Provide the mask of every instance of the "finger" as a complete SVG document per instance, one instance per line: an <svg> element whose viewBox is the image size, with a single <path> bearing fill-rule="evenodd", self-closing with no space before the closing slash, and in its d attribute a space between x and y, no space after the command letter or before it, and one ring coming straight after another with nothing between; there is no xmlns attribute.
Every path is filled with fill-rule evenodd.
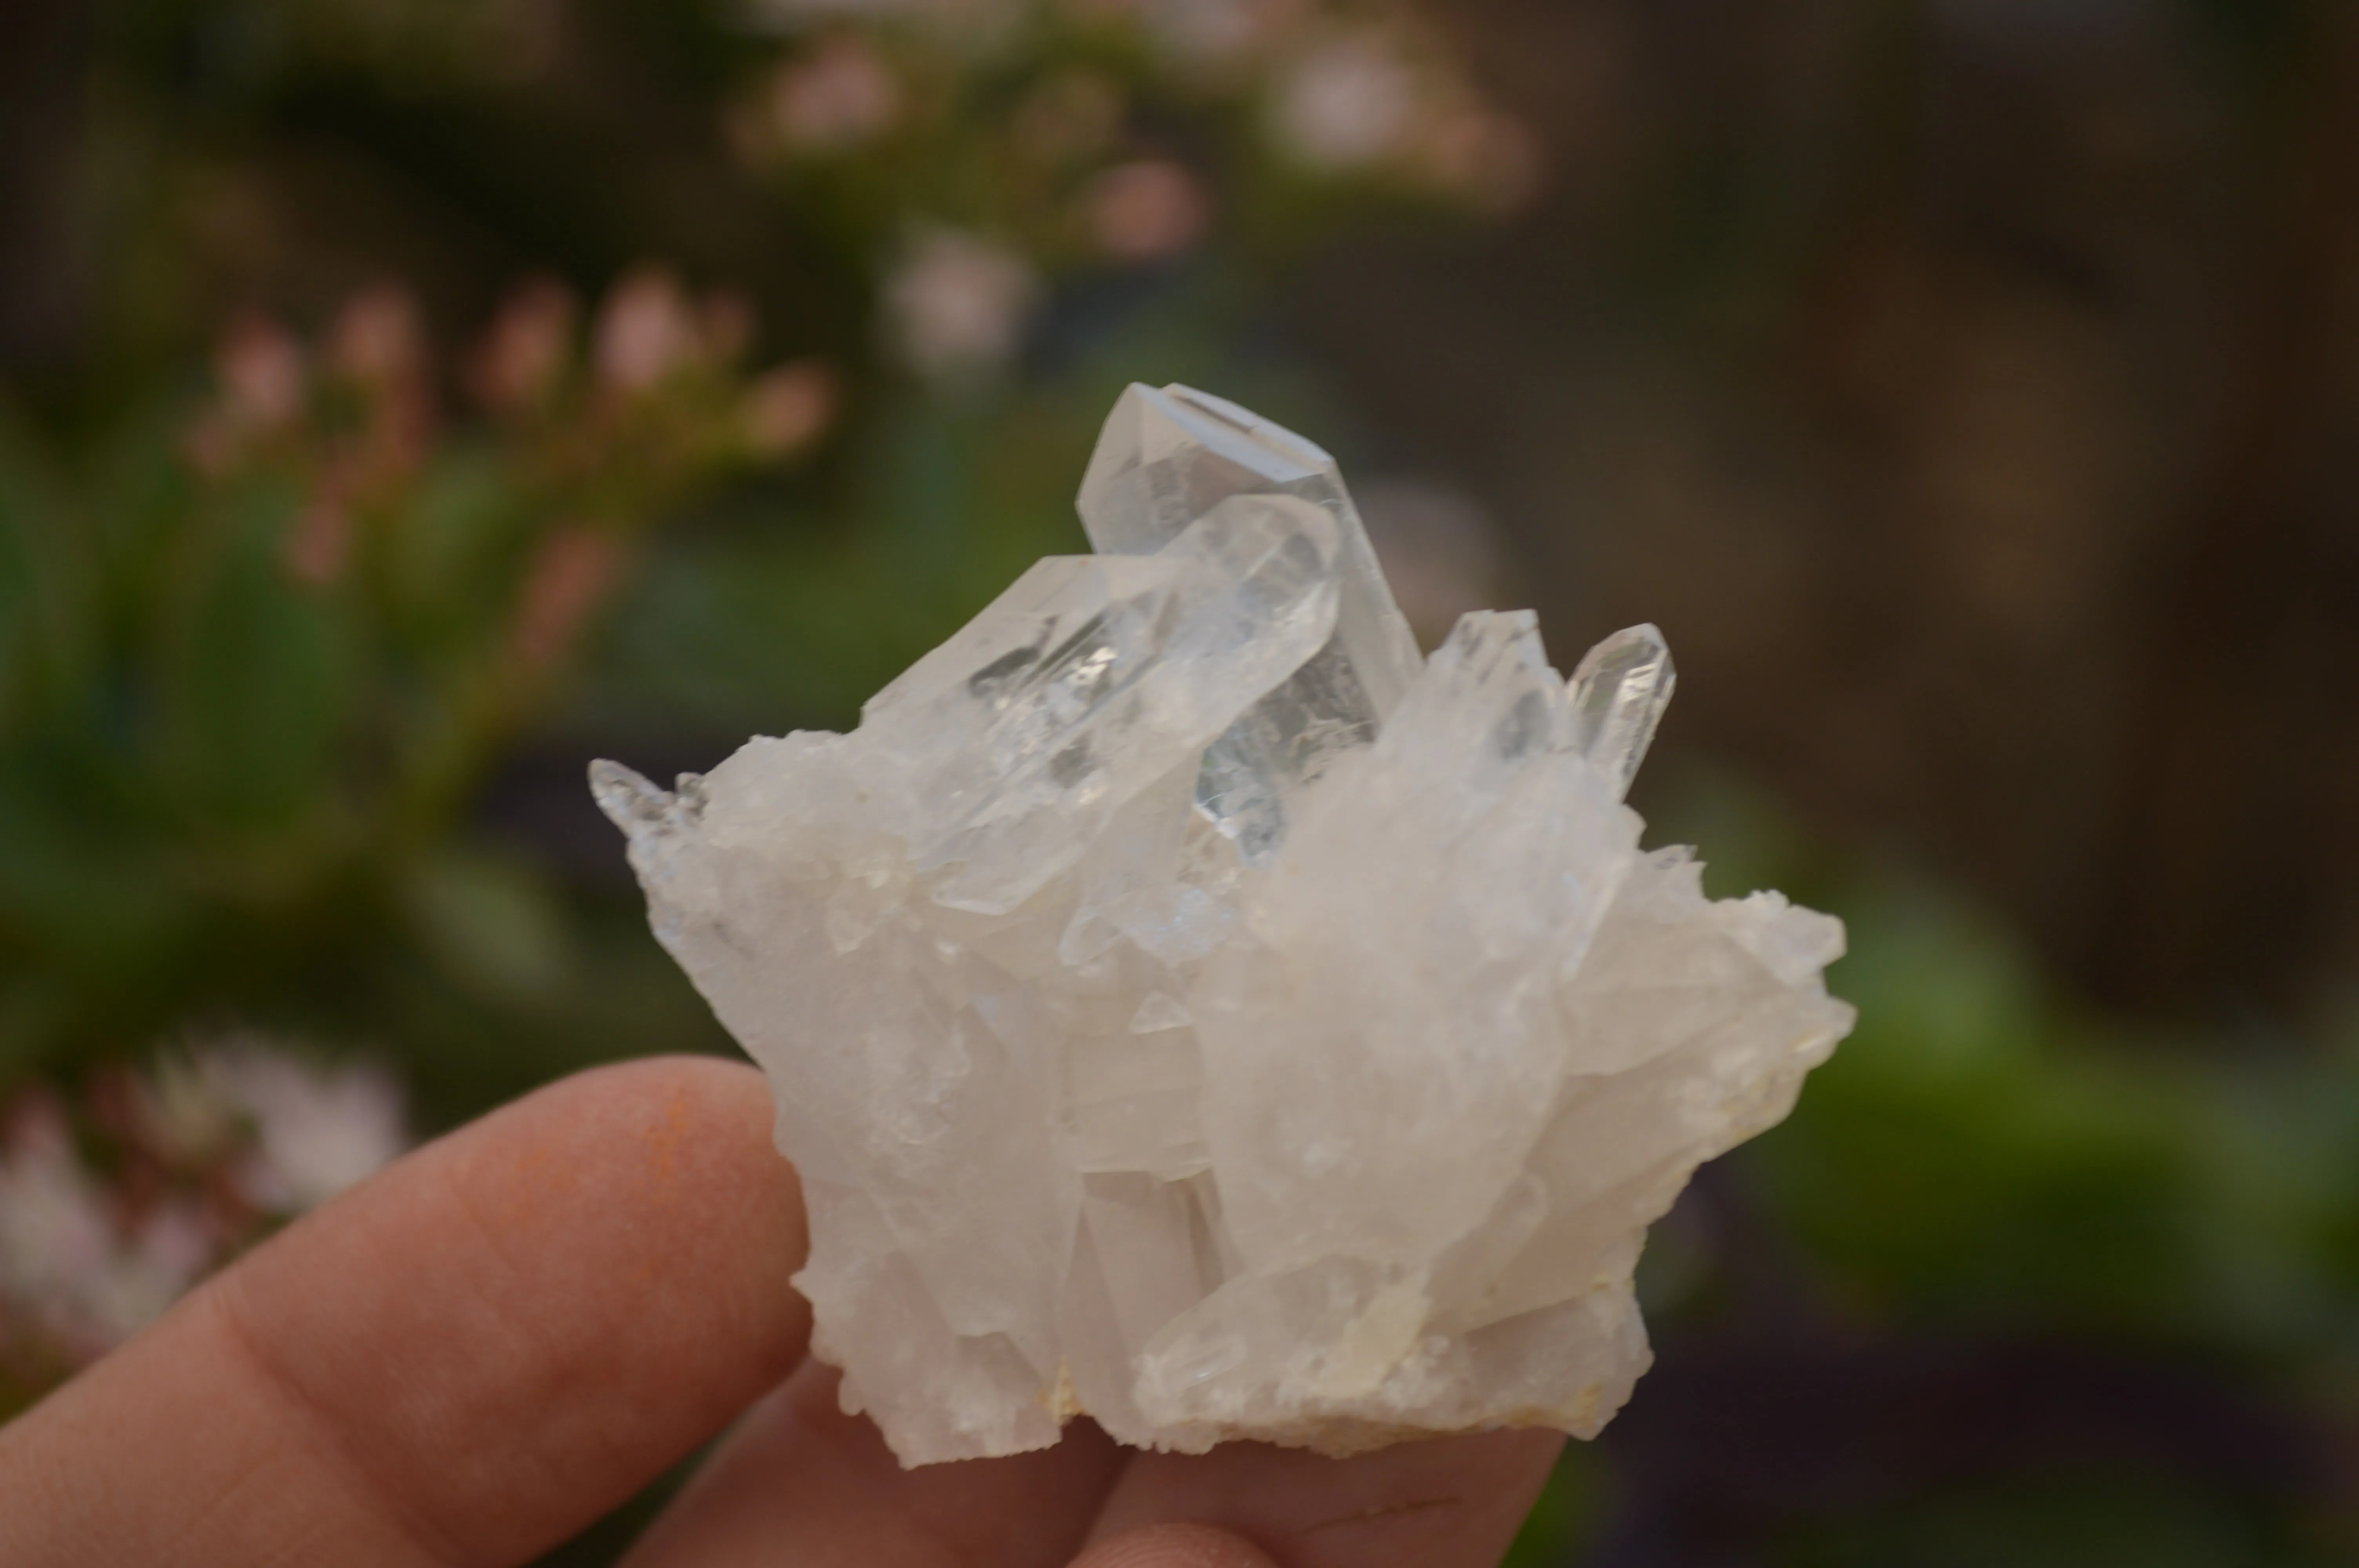
<svg viewBox="0 0 2359 1568"><path fill-rule="evenodd" d="M803 1354L809 1320L789 1280L804 1253L800 1195L790 1168L768 1146L768 1101L758 1074L718 1061L670 1060L605 1069L561 1083L415 1153L262 1248L0 1434L0 1560L16 1568L209 1568L234 1563L493 1564L526 1559L611 1508L781 1379Z"/></svg>
<svg viewBox="0 0 2359 1568"><path fill-rule="evenodd" d="M1266 1552L1233 1532L1209 1526L1187 1524L1158 1524L1128 1530L1095 1544L1074 1563L1072 1568L1278 1568Z"/></svg>
<svg viewBox="0 0 2359 1568"><path fill-rule="evenodd" d="M901 1469L867 1417L843 1415L837 1403L837 1373L810 1361L755 1410L625 1559L627 1568L744 1568L766 1563L811 1568L1061 1568L1079 1546L1122 1465L1123 1454L1088 1422L1072 1422L1055 1448L1010 1457Z"/></svg>
<svg viewBox="0 0 2359 1568"><path fill-rule="evenodd" d="M1076 1568L1221 1568L1256 1561L1235 1553L1247 1541L1283 1568L1495 1568L1544 1482L1564 1439L1553 1432L1522 1430L1409 1443L1343 1460L1256 1444L1225 1444L1203 1455L1141 1454L1131 1464L1109 1498ZM1175 1531L1175 1524L1212 1528ZM1223 1542L1220 1531L1243 1540Z"/></svg>

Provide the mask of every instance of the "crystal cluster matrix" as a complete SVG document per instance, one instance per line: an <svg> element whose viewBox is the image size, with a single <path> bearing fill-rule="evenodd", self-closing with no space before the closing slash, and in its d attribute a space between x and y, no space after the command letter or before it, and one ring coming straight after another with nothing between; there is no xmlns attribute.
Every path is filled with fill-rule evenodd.
<svg viewBox="0 0 2359 1568"><path fill-rule="evenodd" d="M771 1080L777 1144L799 1172L809 1210L815 1346L907 1465L1045 1447L1082 1411L1125 1444L1189 1452L1249 1437L1342 1454L1437 1432L1538 1424L1593 1435L1649 1360L1631 1280L1644 1236L1700 1162L1778 1119L1853 1020L1820 978L1843 947L1840 923L1767 892L1712 903L1687 850L1645 851L1624 795L1673 686L1670 657L1651 626L1609 637L1564 681L1549 666L1529 612L1472 612L1429 659L1419 654L1332 459L1299 436L1201 392L1133 385L1111 414L1079 495L1094 556L1047 558L866 704L855 731L760 738L669 793L611 762L592 769L599 802L625 833L657 933Z"/></svg>

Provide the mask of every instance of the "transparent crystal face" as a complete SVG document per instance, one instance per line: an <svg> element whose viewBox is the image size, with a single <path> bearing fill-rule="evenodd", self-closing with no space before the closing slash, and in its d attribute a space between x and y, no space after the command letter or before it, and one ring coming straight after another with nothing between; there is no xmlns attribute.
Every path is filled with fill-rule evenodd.
<svg viewBox="0 0 2359 1568"><path fill-rule="evenodd" d="M1626 795L1676 687L1676 672L1668 648L1655 626L1643 624L1618 632L1592 648L1571 676L1570 690L1576 730L1574 744L1612 784L1618 798Z"/></svg>
<svg viewBox="0 0 2359 1568"><path fill-rule="evenodd" d="M1699 1162L1777 1120L1851 1021L1820 977L1843 946L1840 924L1767 894L1712 903L1686 850L1644 851L1624 797L1673 686L1669 655L1651 626L1617 633L1560 679L1528 611L1471 613L1429 662L1415 657L1331 460L1301 438L1201 393L1133 387L1110 418L1081 496L1100 556L1046 560L870 701L853 733L756 738L708 774L667 792L613 762L592 766L592 793L626 837L656 931L773 1084L778 1144L803 1178L815 1352L842 1368L845 1409L868 1411L908 1465L1040 1448L1081 1411L1126 1444L1192 1452L1244 1437L1346 1453L1420 1433L1535 1423L1593 1435L1622 1403L1648 1358L1630 1280L1644 1236Z"/></svg>
<svg viewBox="0 0 2359 1568"><path fill-rule="evenodd" d="M1133 384L1110 414L1087 469L1077 503L1093 545L1101 553L1156 551L1205 510L1234 495L1285 495L1311 502L1334 519L1338 531L1336 625L1332 642L1245 714L1208 752L1196 799L1252 864L1266 861L1286 833L1290 802L1342 754L1372 742L1385 717L1406 691L1421 661L1333 460L1315 445L1227 401L1177 384L1158 390Z"/></svg>
<svg viewBox="0 0 2359 1568"><path fill-rule="evenodd" d="M1288 496L1239 496L1218 503L1151 557L1051 557L1039 563L979 618L869 700L860 733L903 767L919 803L904 835L918 871L950 868L934 895L940 902L991 912L1014 908L1078 854L1095 826L1155 778L1203 750L1250 692L1268 690L1329 639L1336 612L1334 524L1321 509Z"/></svg>

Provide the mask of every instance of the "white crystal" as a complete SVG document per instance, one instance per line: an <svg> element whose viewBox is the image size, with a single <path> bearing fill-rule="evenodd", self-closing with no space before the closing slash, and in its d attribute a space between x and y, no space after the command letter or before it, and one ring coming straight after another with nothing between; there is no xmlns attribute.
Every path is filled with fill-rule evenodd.
<svg viewBox="0 0 2359 1568"><path fill-rule="evenodd" d="M1640 851L1638 818L1620 803L1673 684L1668 651L1647 626L1608 638L1565 684L1549 666L1529 612L1470 614L1430 661L1416 660L1331 460L1300 438L1201 393L1132 388L1109 421L1081 499L1100 557L1043 560L966 628L871 699L854 732L756 739L710 774L667 793L611 762L592 770L598 799L626 834L658 933L773 1081L778 1143L804 1179L817 1353L842 1367L845 1408L870 1411L905 1464L998 1454L1046 1445L1082 1411L1127 1444L1194 1452L1245 1436L1343 1453L1426 1433L1530 1423L1594 1434L1648 1360L1630 1278L1645 1234L1699 1163L1777 1119L1852 1020L1819 974L1842 950L1840 924L1769 894L1711 903L1686 850Z"/></svg>

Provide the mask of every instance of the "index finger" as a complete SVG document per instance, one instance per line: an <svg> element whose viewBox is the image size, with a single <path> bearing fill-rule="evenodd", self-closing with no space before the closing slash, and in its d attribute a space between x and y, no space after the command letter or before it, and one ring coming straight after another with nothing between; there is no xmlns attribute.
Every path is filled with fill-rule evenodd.
<svg viewBox="0 0 2359 1568"><path fill-rule="evenodd" d="M275 1238L0 1434L0 1562L27 1568L208 1568L234 1563L490 1564L522 1561L598 1517L722 1427L801 1359L808 1311L789 1282L806 1250L800 1195L792 1172L768 1144L769 1098L756 1072L719 1061L674 1059L602 1069L556 1085L426 1148Z"/></svg>

